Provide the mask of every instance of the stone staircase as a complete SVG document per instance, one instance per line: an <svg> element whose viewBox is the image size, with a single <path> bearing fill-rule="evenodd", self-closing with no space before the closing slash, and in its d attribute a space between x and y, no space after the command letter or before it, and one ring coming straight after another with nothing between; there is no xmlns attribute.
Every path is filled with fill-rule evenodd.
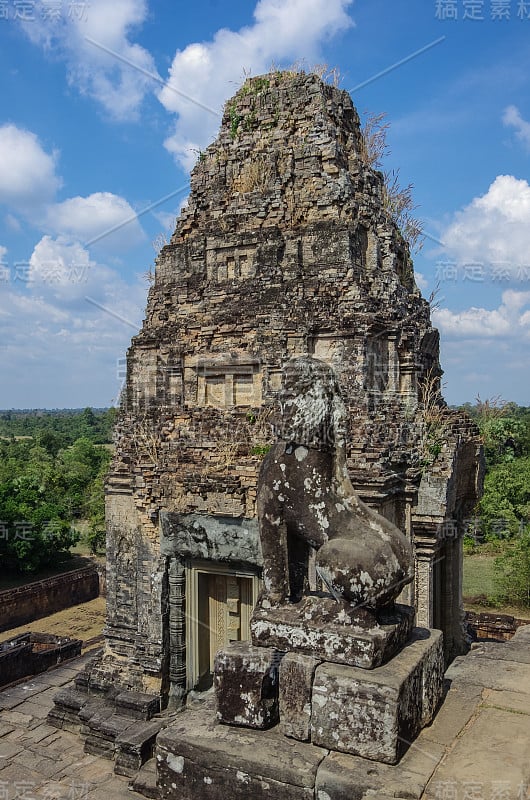
<svg viewBox="0 0 530 800"><path fill-rule="evenodd" d="M86 753L114 761L114 770L116 774L136 779L140 769L152 759L157 735L171 721L171 715L160 714L160 697L133 691L116 692L111 689L104 692L91 693L86 672L81 672L75 679L74 684L61 689L54 697L54 706L48 714L47 723L58 728L80 734L85 740L84 749ZM139 786L145 784L146 796L157 797L154 761L139 778ZM153 780L149 780L152 772Z"/></svg>

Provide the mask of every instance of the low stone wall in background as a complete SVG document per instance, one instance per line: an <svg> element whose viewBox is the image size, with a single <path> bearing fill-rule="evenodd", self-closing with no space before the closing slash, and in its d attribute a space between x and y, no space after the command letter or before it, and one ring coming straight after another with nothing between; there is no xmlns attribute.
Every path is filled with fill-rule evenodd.
<svg viewBox="0 0 530 800"><path fill-rule="evenodd" d="M98 571L95 565L85 567L12 589L0 591L0 632L24 625L64 609L93 599L99 596L100 582Z"/></svg>
<svg viewBox="0 0 530 800"><path fill-rule="evenodd" d="M529 620L519 619L509 615L495 614L483 612L479 613L468 611L466 614L466 620L471 636L474 641L507 641L513 637L519 626L529 625Z"/></svg>
<svg viewBox="0 0 530 800"><path fill-rule="evenodd" d="M40 673L66 660L80 655L82 644L81 640L47 634L28 632L0 644L0 687L26 677Z"/></svg>

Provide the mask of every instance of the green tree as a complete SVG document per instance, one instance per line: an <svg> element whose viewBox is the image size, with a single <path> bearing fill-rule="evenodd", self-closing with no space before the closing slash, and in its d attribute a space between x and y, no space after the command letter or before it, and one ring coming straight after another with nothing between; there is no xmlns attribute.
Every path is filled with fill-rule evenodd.
<svg viewBox="0 0 530 800"><path fill-rule="evenodd" d="M53 491L47 492L45 475L39 476L34 469L35 464L23 462L22 466L27 466L26 471L0 483L0 521L1 527L0 550L3 568L20 572L32 572L52 564L60 555L64 556L80 537L73 528L62 504L57 499Z"/></svg>
<svg viewBox="0 0 530 800"><path fill-rule="evenodd" d="M95 549L104 541L104 498L103 483L110 459L109 449L105 444L111 441L117 409L101 411L88 408L83 411L67 410L53 412L41 411L9 411L0 413L0 563L3 569L24 572L33 572L64 558L80 536L73 526L76 518L87 517L89 524L89 539Z"/></svg>
<svg viewBox="0 0 530 800"><path fill-rule="evenodd" d="M512 537L518 534L530 521L530 457L522 457L493 466L488 472L485 478L484 493L478 505L478 511L481 519L483 531L488 538Z"/></svg>
<svg viewBox="0 0 530 800"><path fill-rule="evenodd" d="M39 445L44 448L49 455L55 458L61 448L63 448L67 443L65 439L65 436L51 429L46 428L38 432L36 436L36 440Z"/></svg>
<svg viewBox="0 0 530 800"><path fill-rule="evenodd" d="M510 542L502 556L496 559L495 564L497 570L496 581L498 592L498 599L501 603L530 608L530 528L527 527L514 541Z"/></svg>
<svg viewBox="0 0 530 800"><path fill-rule="evenodd" d="M488 399L482 402L479 398L475 407L470 409L468 403L463 408L474 417L484 441L484 447L487 466L491 467L496 464L510 461L519 456L528 454L528 444L530 432L530 416L526 413L529 409L521 408L512 402L505 403L498 398Z"/></svg>
<svg viewBox="0 0 530 800"><path fill-rule="evenodd" d="M92 482L89 488L86 507L89 524L88 543L93 554L104 551L106 539L105 510L105 501L104 484L110 461L110 452L107 459L102 461L98 473Z"/></svg>
<svg viewBox="0 0 530 800"><path fill-rule="evenodd" d="M73 519L87 513L94 481L107 467L110 455L106 447L94 444L88 439L79 439L71 446L59 451L55 457L48 451L55 449L57 442L44 435L41 443L31 439L0 441L0 552L4 568L24 572L31 572L49 565L59 557L64 557L80 536L73 527ZM96 514L94 499L91 514ZM49 449L41 445L48 444Z"/></svg>
<svg viewBox="0 0 530 800"><path fill-rule="evenodd" d="M67 495L72 516L82 516L85 510L88 488L98 473L102 463L108 461L107 451L103 447L93 444L88 438L84 437L79 439L72 445L58 454L57 465L58 477Z"/></svg>
<svg viewBox="0 0 530 800"><path fill-rule="evenodd" d="M57 411L8 411L0 412L0 436L32 436L38 440L41 435L48 434L53 434L60 438L60 447L65 447L72 444L79 438L86 437L96 444L112 443L112 435L118 409L112 408L104 410L96 410L88 408L83 410L75 409L68 409ZM44 439L42 445L49 449ZM48 439L50 446L53 440ZM58 451L56 445L54 455Z"/></svg>

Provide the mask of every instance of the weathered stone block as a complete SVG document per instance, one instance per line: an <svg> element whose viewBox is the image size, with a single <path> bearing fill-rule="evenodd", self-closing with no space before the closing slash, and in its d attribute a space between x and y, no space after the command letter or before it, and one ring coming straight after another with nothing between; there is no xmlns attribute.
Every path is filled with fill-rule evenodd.
<svg viewBox="0 0 530 800"><path fill-rule="evenodd" d="M252 643L257 646L273 647L285 651L294 651L313 656L325 661L371 669L384 663L400 650L410 637L413 625L414 610L408 606L397 604L392 615L376 614L366 609L360 609L347 602L338 602L334 599L311 595L303 598L300 602L269 609L261 607L255 608L251 621Z"/></svg>
<svg viewBox="0 0 530 800"><path fill-rule="evenodd" d="M158 787L162 798L185 800L223 800L230 797L236 800L304 800L313 800L313 790L307 787L298 787L289 785L273 779L264 779L258 776L250 775L238 769L234 771L221 770L197 764L193 761L169 756L167 762L159 767Z"/></svg>
<svg viewBox="0 0 530 800"><path fill-rule="evenodd" d="M79 691L71 686L67 686L56 693L53 699L55 705L61 707L73 710L77 714L80 710L88 701L88 696L84 693Z"/></svg>
<svg viewBox="0 0 530 800"><path fill-rule="evenodd" d="M268 731L243 730L214 723L209 712L199 711L180 715L177 722L160 733L157 739L157 780L162 799L177 797L181 800L225 800L230 797L236 800L313 800L317 768L326 754L325 750L285 738L275 729Z"/></svg>
<svg viewBox="0 0 530 800"><path fill-rule="evenodd" d="M445 665L443 645L443 636L440 630L416 629L416 636L410 644L409 655L417 651L420 655L420 661L422 688L422 704L421 727L428 725L433 719L443 694ZM422 641L431 641L433 646L426 648L422 645ZM420 638L419 630L423 631Z"/></svg>
<svg viewBox="0 0 530 800"><path fill-rule="evenodd" d="M217 719L226 724L246 726L261 729L268 728L278 723L278 669L283 654L273 648L253 647L249 642L233 642L224 650L217 653L215 660L214 683L217 708Z"/></svg>
<svg viewBox="0 0 530 800"><path fill-rule="evenodd" d="M308 741L310 737L311 709L311 696L314 676L316 667L322 662L315 658L297 653L288 653L281 661L279 672L279 699L280 729L284 735L303 741Z"/></svg>
<svg viewBox="0 0 530 800"><path fill-rule="evenodd" d="M77 718L77 714L74 712L69 712L68 710L54 706L48 713L46 722L52 726L61 729L68 730L74 733L79 732L79 722Z"/></svg>
<svg viewBox="0 0 530 800"><path fill-rule="evenodd" d="M161 527L161 553L166 556L176 555L180 558L208 559L224 562L237 561L243 564L262 566L262 559L258 531L258 525L255 519L207 516L196 514L179 514L162 510L160 515Z"/></svg>
<svg viewBox="0 0 530 800"><path fill-rule="evenodd" d="M75 686L77 690L81 692L88 693L89 687L89 680L90 676L89 667L87 667L75 675L74 682Z"/></svg>
<svg viewBox="0 0 530 800"><path fill-rule="evenodd" d="M420 730L425 719L429 719L442 694L442 685L439 675L443 661L441 632L416 628L412 642L387 664L368 672L358 668L325 663L317 667L313 684L311 734L312 742L323 747L360 756L385 763L395 764Z"/></svg>
<svg viewBox="0 0 530 800"><path fill-rule="evenodd" d="M160 711L160 697L138 692L127 691L121 693L116 696L115 701L116 712L124 716L140 720L150 720L154 715Z"/></svg>
<svg viewBox="0 0 530 800"><path fill-rule="evenodd" d="M84 750L85 753L110 760L113 760L115 756L115 745L113 741L105 738L88 734L85 739Z"/></svg>
<svg viewBox="0 0 530 800"><path fill-rule="evenodd" d="M151 759L142 766L130 784L133 791L153 800L160 800L160 792L157 786L156 767L155 759Z"/></svg>
<svg viewBox="0 0 530 800"><path fill-rule="evenodd" d="M116 738L131 728L135 724L132 719L115 714L113 707L102 707L87 720L86 725L80 732L88 734L85 741L85 752L94 755L99 755L106 758L113 759L116 752Z"/></svg>
<svg viewBox="0 0 530 800"><path fill-rule="evenodd" d="M65 687L58 692L54 697L54 706L49 712L47 716L48 723L56 727L74 732L78 732L80 727L80 721L78 714L88 701L88 695L72 687Z"/></svg>
<svg viewBox="0 0 530 800"><path fill-rule="evenodd" d="M108 715L112 714L112 708L106 705L103 699L97 698L91 698L83 705L78 714L80 723L82 725L86 725L93 716L104 709L107 709Z"/></svg>
<svg viewBox="0 0 530 800"><path fill-rule="evenodd" d="M359 800L363 798L377 800L382 797L406 798L406 800L418 800L423 796L426 785L435 769L445 753L445 747L426 741L419 747L410 748L398 765L379 764L360 757L336 752L330 753L319 766L315 788L315 799L320 800Z"/></svg>
<svg viewBox="0 0 530 800"><path fill-rule="evenodd" d="M160 719L136 724L115 738L116 754L115 773L133 778L145 762L152 757L157 735L165 723Z"/></svg>

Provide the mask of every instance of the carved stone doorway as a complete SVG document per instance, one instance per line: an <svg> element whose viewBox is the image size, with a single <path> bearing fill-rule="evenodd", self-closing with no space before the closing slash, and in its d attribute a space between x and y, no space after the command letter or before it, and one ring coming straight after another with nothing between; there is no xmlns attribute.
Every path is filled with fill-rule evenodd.
<svg viewBox="0 0 530 800"><path fill-rule="evenodd" d="M235 570L222 566L217 566L207 562L195 563L188 565L186 587L187 608L186 617L187 689L206 690L212 685L215 654L231 641L244 641L250 639L250 616L257 599L259 588L259 580L253 572Z"/></svg>

